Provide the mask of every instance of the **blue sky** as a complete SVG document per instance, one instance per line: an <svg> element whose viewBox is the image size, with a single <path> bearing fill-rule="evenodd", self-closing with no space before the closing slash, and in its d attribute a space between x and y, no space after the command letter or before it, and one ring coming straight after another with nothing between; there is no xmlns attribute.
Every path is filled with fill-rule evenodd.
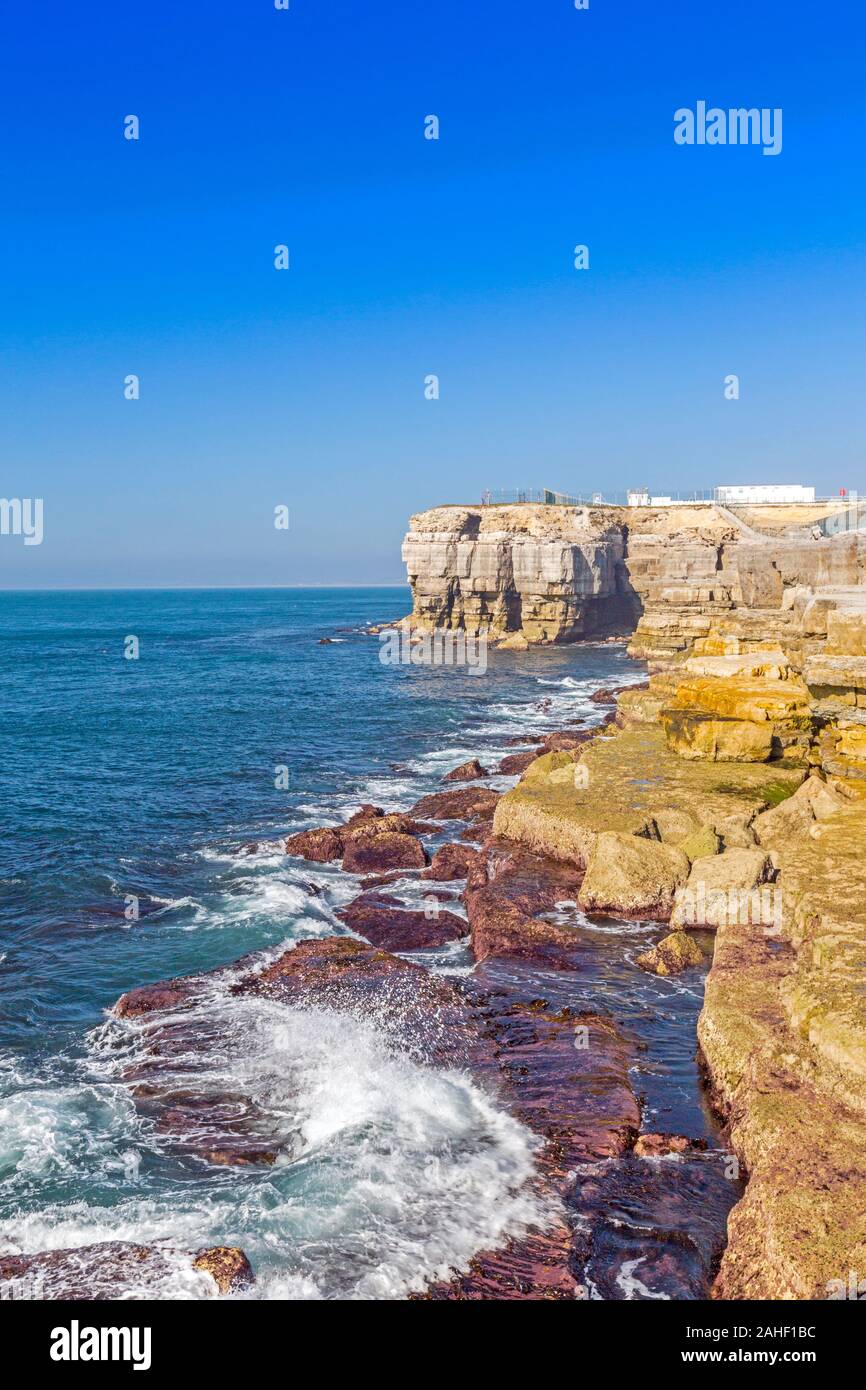
<svg viewBox="0 0 866 1390"><path fill-rule="evenodd" d="M442 502L477 501L485 487L550 486L567 491L706 488L721 482L791 481L866 489L866 96L866 17L860 4L594 0L581 12L568 0L294 0L286 13L267 0L5 5L0 22L0 281L0 414L3 496L44 497L46 535L41 547L0 536L0 586L399 583L399 545L409 513ZM719 106L782 107L784 145L775 159L752 147L677 147L674 111L702 99ZM275 244L289 244L291 270L273 270ZM573 269L574 244L590 246L590 271ZM140 141L123 139L123 117L140 117ZM276 504L291 508L289 532L272 527ZM441 118L439 142L423 139L427 114ZM138 373L142 398L124 400L123 381ZM740 400L724 399L727 373L741 377ZM425 400L424 378L439 375L441 399Z"/></svg>

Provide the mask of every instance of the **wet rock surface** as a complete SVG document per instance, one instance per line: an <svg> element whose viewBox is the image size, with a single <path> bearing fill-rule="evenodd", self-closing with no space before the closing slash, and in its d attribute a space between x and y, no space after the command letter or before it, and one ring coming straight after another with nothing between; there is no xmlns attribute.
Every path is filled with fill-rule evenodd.
<svg viewBox="0 0 866 1390"><path fill-rule="evenodd" d="M435 793L422 798L412 809L412 815L436 820L461 819L490 819L501 794L489 788L472 788L468 787Z"/></svg>
<svg viewBox="0 0 866 1390"><path fill-rule="evenodd" d="M187 1296L211 1292L213 1296L236 1293L254 1282L253 1271L243 1251L233 1247L213 1247L196 1253L159 1246L113 1241L73 1248L20 1255L0 1255L0 1296L18 1299L77 1301L159 1297L169 1283L186 1288ZM208 1280L204 1286L196 1282L196 1272Z"/></svg>
<svg viewBox="0 0 866 1390"><path fill-rule="evenodd" d="M355 899L337 914L351 930L366 938L371 944L384 947L390 951L401 952L437 947L459 939L468 934L468 923L455 913L444 910L432 899L425 910L411 910L403 907L398 899L380 893L368 892Z"/></svg>
<svg viewBox="0 0 866 1390"><path fill-rule="evenodd" d="M539 916L560 900L576 897L582 876L573 869L515 846L494 840L469 875L465 899L471 930L471 945L477 961L492 955L529 956L567 969L575 944L573 935L568 929Z"/></svg>
<svg viewBox="0 0 866 1390"><path fill-rule="evenodd" d="M424 880L447 881L465 878L480 861L479 851L462 844L449 843L440 847L433 855L430 866L422 875Z"/></svg>

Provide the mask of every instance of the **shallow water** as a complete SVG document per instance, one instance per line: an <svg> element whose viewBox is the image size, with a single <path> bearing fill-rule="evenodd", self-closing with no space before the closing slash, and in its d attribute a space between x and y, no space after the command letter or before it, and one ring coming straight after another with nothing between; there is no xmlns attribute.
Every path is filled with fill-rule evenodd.
<svg viewBox="0 0 866 1390"><path fill-rule="evenodd" d="M343 930L333 913L357 888L339 868L289 861L277 843L287 831L341 820L364 800L402 809L441 784L442 772L471 756L494 765L517 736L604 714L587 696L602 685L642 679L642 670L612 644L490 654L488 673L381 665L378 642L358 631L367 621L393 621L409 609L407 590L22 594L0 595L4 829L0 877L0 1249L30 1251L109 1239L243 1245L258 1273L254 1297L395 1297L417 1288L539 1214L522 1185L532 1169L536 1140L464 1075L434 1071L399 1053L372 1021L213 996L219 1041L212 1058L214 1084L241 1085L292 1140L292 1157L265 1171L214 1168L181 1154L137 1112L119 1075L136 1049L135 1031L106 1021L105 1011L130 986L227 963L244 953ZM645 1096L646 1128L715 1135L701 1103L693 1044L701 981L660 982L638 973L630 958L659 928L587 921L565 904L559 911L578 924L585 961L578 975L547 982L583 1007L608 1008L643 1046L635 1088ZM677 1296L702 1296L702 1256L686 1274L647 1270L654 1245L634 1250L627 1191L619 1226L602 1220L592 1288L607 1297L654 1297L653 1277ZM425 957L434 969L465 974L473 968L464 947L453 946ZM729 1182L718 1199L693 1201L693 1224L723 1225ZM124 637L140 638L140 660L124 660ZM166 1296L189 1297L189 1282L180 1276ZM601 1229L627 1233L603 1246ZM274 785L285 766L289 789ZM407 901L420 890L406 879ZM584 1206L595 1201L587 1178Z"/></svg>

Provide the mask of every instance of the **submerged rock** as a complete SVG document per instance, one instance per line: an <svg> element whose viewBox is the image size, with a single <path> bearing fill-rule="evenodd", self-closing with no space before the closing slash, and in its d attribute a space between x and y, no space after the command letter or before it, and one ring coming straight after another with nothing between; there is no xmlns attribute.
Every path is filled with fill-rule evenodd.
<svg viewBox="0 0 866 1390"><path fill-rule="evenodd" d="M639 1136L634 1147L634 1152L637 1157L661 1157L671 1154L700 1153L706 1151L708 1146L705 1139L693 1140L681 1135L658 1133L644 1133Z"/></svg>
<svg viewBox="0 0 866 1390"><path fill-rule="evenodd" d="M112 1240L85 1246L20 1255L0 1255L0 1298L79 1301L158 1298L170 1282L187 1275L190 1293L194 1286L194 1271L211 1276L219 1294L234 1293L253 1282L253 1271L243 1251L233 1247L213 1247L196 1253L159 1246L152 1246Z"/></svg>

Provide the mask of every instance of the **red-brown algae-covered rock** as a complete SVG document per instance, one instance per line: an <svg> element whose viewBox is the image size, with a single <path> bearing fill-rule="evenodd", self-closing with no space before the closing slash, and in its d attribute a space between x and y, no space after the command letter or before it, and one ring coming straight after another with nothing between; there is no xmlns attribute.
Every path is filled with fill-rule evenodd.
<svg viewBox="0 0 866 1390"><path fill-rule="evenodd" d="M389 831L380 834L358 835L346 844L343 859L343 867L347 872L362 873L382 873L399 868L412 869L425 867L429 862L429 857L420 840L411 834Z"/></svg>
<svg viewBox="0 0 866 1390"><path fill-rule="evenodd" d="M595 735L595 730L576 731L564 730L550 734L544 738L543 745L545 752L571 751L591 740Z"/></svg>
<svg viewBox="0 0 866 1390"><path fill-rule="evenodd" d="M471 927L471 947L476 960L480 962L491 956L505 955L546 958L548 965L561 958L574 948L574 939L568 928L549 921L533 918L504 897L492 886L471 891L467 896L467 906Z"/></svg>
<svg viewBox="0 0 866 1390"><path fill-rule="evenodd" d="M384 808L368 803L362 803L356 812L350 817L346 823L347 826L353 826L361 822L382 818L385 814Z"/></svg>
<svg viewBox="0 0 866 1390"><path fill-rule="evenodd" d="M548 1194L563 1193L570 1185L575 1164L616 1156L631 1145L639 1123L639 1110L629 1083L630 1050L610 1019L559 1007L485 980L482 966L474 982L451 983L382 949L350 937L302 941L278 958L250 957L225 975L233 995L264 997L276 1003L325 1008L377 1019L390 1038L426 1064L464 1067L545 1142L538 1159L538 1182ZM571 1269L572 1247L569 1225L563 1220L542 1231L533 1231L475 1257L468 1272L428 1291L431 1298L570 1298L582 1295ZM185 1015L186 1025L168 1013L165 1026L156 1011L143 1035L143 1046L153 1045L148 1085L158 1090L161 1073L172 1088L180 1085L179 1067L186 1066L193 1084L212 1061L212 1032L220 1022L202 1023L195 1012ZM564 891L555 874L570 872L561 864L548 870L550 881L533 888L529 881L531 856L518 856L498 872L518 900L530 906ZM261 1145L268 1143L270 1116L258 1116ZM256 1126L250 1121L248 1143L255 1140ZM184 1121L176 1105L167 1113Z"/></svg>
<svg viewBox="0 0 866 1390"><path fill-rule="evenodd" d="M481 857L479 851L467 845L450 843L440 847L433 855L429 868L421 875L422 879L440 881L451 881L465 878L470 871L479 861Z"/></svg>
<svg viewBox="0 0 866 1390"><path fill-rule="evenodd" d="M546 1231L533 1231L519 1238L507 1240L499 1249L481 1252L471 1260L467 1271L448 1282L432 1284L424 1293L412 1296L415 1300L437 1301L569 1301L584 1298L586 1292L571 1272L570 1265L573 1236L568 1225L561 1221Z"/></svg>
<svg viewBox="0 0 866 1390"><path fill-rule="evenodd" d="M400 812L386 813L382 808L364 803L345 824L335 827L321 827L299 832L288 837L285 843L286 853L317 862L334 862L344 857L349 846L360 839L379 837L388 833L417 836L437 828L419 823L410 816Z"/></svg>
<svg viewBox="0 0 866 1390"><path fill-rule="evenodd" d="M522 752L508 755L501 760L497 769L498 773L504 775L520 775L538 758L539 752L536 748Z"/></svg>
<svg viewBox="0 0 866 1390"><path fill-rule="evenodd" d="M437 827L427 825L402 812L392 812L379 815L359 817L338 828L344 844L356 839L380 835L386 833L418 835L434 831Z"/></svg>
<svg viewBox="0 0 866 1390"><path fill-rule="evenodd" d="M559 1197L571 1189L576 1166L619 1157L632 1146L640 1120L639 1107L628 1077L632 1052L611 1019L593 1014L553 1008L543 999L522 998L496 986L483 997L488 1032L496 1043L499 1066L506 1080L502 1096L519 1118L546 1141L538 1159L538 1194ZM532 1230L494 1250L481 1251L470 1262L468 1270L447 1281L433 1284L422 1297L435 1301L494 1300L567 1300L584 1298L587 1292L574 1275L575 1237L566 1219L554 1217L544 1230ZM482 989L487 984L482 965L477 978Z"/></svg>
<svg viewBox="0 0 866 1390"><path fill-rule="evenodd" d="M197 983L193 977L136 988L127 992L118 999L113 1011L118 1018L131 1019L154 1011L173 1010L183 1007L194 993Z"/></svg>
<svg viewBox="0 0 866 1390"><path fill-rule="evenodd" d="M343 842L340 834L333 828L318 828L296 833L288 837L285 842L285 852L290 855L301 857L311 861L324 863L336 861L343 856Z"/></svg>
<svg viewBox="0 0 866 1390"><path fill-rule="evenodd" d="M473 846L483 846L493 833L493 820L479 819L469 823L467 828L459 832L458 839Z"/></svg>
<svg viewBox="0 0 866 1390"><path fill-rule="evenodd" d="M488 772L477 759L471 759L455 768L444 776L443 780L456 782L474 780L488 776Z"/></svg>
<svg viewBox="0 0 866 1390"><path fill-rule="evenodd" d="M404 907L394 898L374 893L364 893L338 912L338 916L351 930L364 937L373 944L395 952L411 951L437 947L466 936L469 929L468 922L454 913L441 909L433 899L425 910L411 910Z"/></svg>
<svg viewBox="0 0 866 1390"><path fill-rule="evenodd" d="M412 809L413 815L435 820L449 820L490 819L500 796L498 792L489 788L467 787L430 794L422 798Z"/></svg>
<svg viewBox="0 0 866 1390"><path fill-rule="evenodd" d="M551 910L558 901L576 898L581 880L579 871L570 866L536 855L517 846L492 842L485 859L477 861L470 871L465 898L471 929L471 946L477 961L481 961L490 956L509 955L525 957L544 957L547 964L570 964L568 958L575 948L575 937L571 928L540 917L540 913Z"/></svg>

